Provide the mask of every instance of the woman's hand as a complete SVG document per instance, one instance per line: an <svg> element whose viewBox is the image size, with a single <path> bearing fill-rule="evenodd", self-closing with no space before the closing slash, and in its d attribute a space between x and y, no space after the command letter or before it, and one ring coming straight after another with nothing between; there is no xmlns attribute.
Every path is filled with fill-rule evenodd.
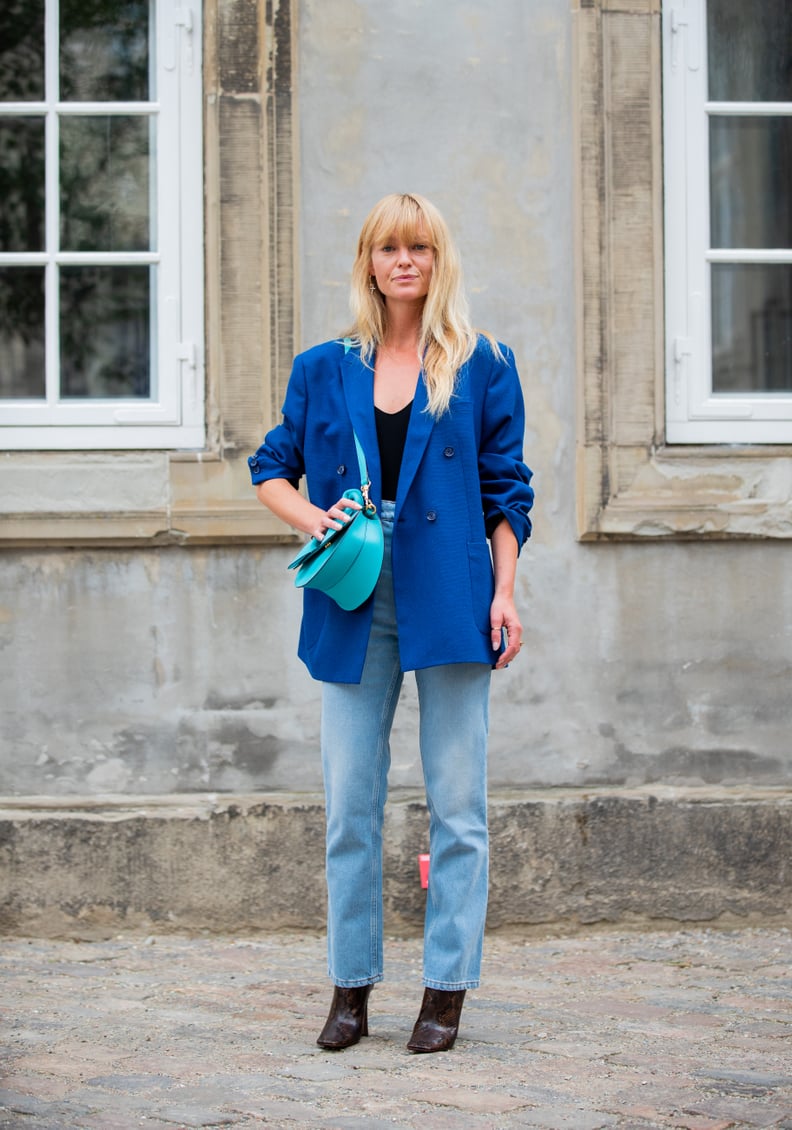
<svg viewBox="0 0 792 1130"><path fill-rule="evenodd" d="M523 630L514 601L514 589L518 550L517 541L507 520L501 520L494 530L491 539L495 580L495 593L490 609L491 639L494 652L499 652L505 630L507 646L495 664L496 669L501 669L516 657L522 645Z"/></svg>
<svg viewBox="0 0 792 1130"><path fill-rule="evenodd" d="M496 592L490 610L491 635L493 651L498 652L501 646L504 629L506 634L507 645L495 664L496 670L504 667L516 657L522 645L522 639L523 629L513 599L505 595L500 595Z"/></svg>
<svg viewBox="0 0 792 1130"><path fill-rule="evenodd" d="M352 515L348 511L356 511L362 509L359 503L347 497L342 497L335 505L330 507L326 512L320 512L318 524L311 532L311 536L318 540L322 540L328 530L339 530L352 519Z"/></svg>

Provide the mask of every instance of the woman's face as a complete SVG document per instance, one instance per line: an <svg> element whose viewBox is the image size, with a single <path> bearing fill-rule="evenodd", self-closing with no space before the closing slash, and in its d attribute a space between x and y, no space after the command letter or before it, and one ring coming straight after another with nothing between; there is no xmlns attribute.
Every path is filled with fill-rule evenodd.
<svg viewBox="0 0 792 1130"><path fill-rule="evenodd" d="M434 251L425 233L419 231L413 241L407 241L393 235L377 242L372 249L370 271L374 276L378 288L387 300L414 302L425 299L429 289L434 262Z"/></svg>

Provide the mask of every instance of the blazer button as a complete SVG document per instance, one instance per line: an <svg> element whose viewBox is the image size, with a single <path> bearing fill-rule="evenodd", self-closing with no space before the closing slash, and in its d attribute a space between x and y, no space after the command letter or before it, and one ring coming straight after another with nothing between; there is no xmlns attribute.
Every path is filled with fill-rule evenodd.
<svg viewBox="0 0 792 1130"><path fill-rule="evenodd" d="M248 463L251 469L255 471L259 470L259 462L256 456L250 456L248 459Z"/></svg>
<svg viewBox="0 0 792 1130"><path fill-rule="evenodd" d="M346 472L346 465L342 464L340 464L337 468L337 474L340 475L344 475Z"/></svg>
<svg viewBox="0 0 792 1130"><path fill-rule="evenodd" d="M432 510L426 511L426 519L430 522L434 522L437 517L436 511Z"/></svg>
<svg viewBox="0 0 792 1130"><path fill-rule="evenodd" d="M450 446L444 448L443 453L445 457L450 458L455 455L455 449Z"/></svg>

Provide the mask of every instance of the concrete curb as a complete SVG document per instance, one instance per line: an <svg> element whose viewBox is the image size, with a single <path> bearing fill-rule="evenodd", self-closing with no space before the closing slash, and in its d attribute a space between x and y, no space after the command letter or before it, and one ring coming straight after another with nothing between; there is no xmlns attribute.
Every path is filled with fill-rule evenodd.
<svg viewBox="0 0 792 1130"><path fill-rule="evenodd" d="M0 803L0 932L54 937L108 937L120 929L226 930L323 929L325 910L323 867L324 809L319 795L60 798L4 798ZM569 928L601 922L712 922L734 918L783 923L792 913L792 792L785 790L644 789L628 790L561 790L493 794L489 800L492 841L490 927L539 924ZM389 931L411 933L421 927L425 898L419 882L417 854L428 849L428 819L423 799L414 793L391 796L386 817L385 902Z"/></svg>

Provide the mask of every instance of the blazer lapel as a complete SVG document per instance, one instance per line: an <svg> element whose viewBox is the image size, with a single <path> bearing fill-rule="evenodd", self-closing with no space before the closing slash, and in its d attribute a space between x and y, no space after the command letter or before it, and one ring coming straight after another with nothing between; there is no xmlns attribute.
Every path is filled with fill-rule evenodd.
<svg viewBox="0 0 792 1130"><path fill-rule="evenodd" d="M358 349L352 349L342 358L342 380L346 404L351 422L365 453L374 499L381 499L381 468L373 402L373 370L363 363ZM425 383L422 374L418 378L406 439L399 479L396 503L397 515L416 474L434 425L433 417L425 410L428 402Z"/></svg>
<svg viewBox="0 0 792 1130"><path fill-rule="evenodd" d="M425 410L428 402L425 382L421 373L418 380L405 445L399 479L396 503L396 515L399 511L416 474L434 425L434 420L430 413Z"/></svg>
<svg viewBox="0 0 792 1130"><path fill-rule="evenodd" d="M346 404L351 423L364 451L374 499L379 499L381 490L381 470L374 412L373 395L373 370L363 363L358 349L353 348L342 358L342 381ZM351 453L357 479L357 459L353 446Z"/></svg>

